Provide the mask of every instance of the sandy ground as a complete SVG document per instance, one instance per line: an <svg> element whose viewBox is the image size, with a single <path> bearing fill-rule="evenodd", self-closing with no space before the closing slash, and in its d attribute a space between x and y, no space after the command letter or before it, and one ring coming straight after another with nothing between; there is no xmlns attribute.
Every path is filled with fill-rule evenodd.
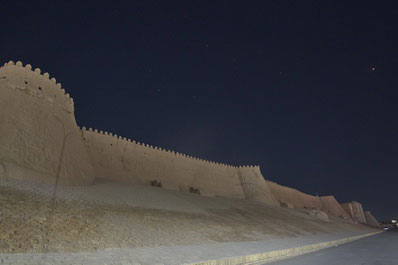
<svg viewBox="0 0 398 265"><path fill-rule="evenodd" d="M52 186L7 179L0 179L0 253L50 252L69 252L92 251L109 248L129 248L205 244L221 242L239 242L265 240L292 237L328 234L361 233L371 229L366 226L343 223L339 218L331 218L328 222L317 218L305 211L275 208L243 200L234 200L223 198L209 198L187 193L163 190L155 187L137 186L101 181L92 186L59 188L55 190Z"/></svg>

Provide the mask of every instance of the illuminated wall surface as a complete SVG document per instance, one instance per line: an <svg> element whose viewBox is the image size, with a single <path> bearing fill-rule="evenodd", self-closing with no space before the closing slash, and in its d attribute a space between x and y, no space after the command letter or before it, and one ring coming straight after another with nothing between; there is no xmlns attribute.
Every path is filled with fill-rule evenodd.
<svg viewBox="0 0 398 265"><path fill-rule="evenodd" d="M366 222L367 224L375 226L379 226L380 225L378 221L376 219L371 213L370 211L365 211L364 214L365 214Z"/></svg>
<svg viewBox="0 0 398 265"><path fill-rule="evenodd" d="M156 180L165 188L183 190L193 190L203 195L242 198L277 205L262 175L258 166L243 166L239 167L212 162L139 143L107 133L99 133L79 128L75 122L73 100L48 73L41 74L40 68L33 71L30 65L23 66L21 62L10 62L0 68L0 121L0 162L0 174L4 177L33 180L48 183L56 183L67 185L91 185L96 177L126 181L139 184L149 184Z"/></svg>
<svg viewBox="0 0 398 265"><path fill-rule="evenodd" d="M356 202L340 205L333 196L313 196L285 186L265 180L258 166L236 166L213 162L142 143L106 132L78 127L75 120L73 99L65 91L59 83L47 73L42 74L40 69L33 70L30 65L23 66L22 62L9 62L0 68L0 177L27 179L47 183L57 183L63 185L91 185L96 177L144 185L150 185L154 183L162 188L195 192L205 196L219 196L252 200L278 207L303 208L318 210L347 220L351 218L360 222L374 222L370 213L366 217L360 204Z"/></svg>
<svg viewBox="0 0 398 265"><path fill-rule="evenodd" d="M352 202L346 203L342 203L341 205L351 217L354 220L361 223L366 223L366 220L364 212L362 206L359 202L354 201Z"/></svg>
<svg viewBox="0 0 398 265"><path fill-rule="evenodd" d="M221 196L237 198L245 198L251 200L263 202L272 205L277 205L277 204L264 179L258 166L242 166L238 167L204 160L176 152L140 143L105 132L83 128L81 132L83 141L89 153L95 169L95 175L98 177L128 182L138 184L149 184L154 181L160 182L163 188L179 190L190 190L190 188L197 189L202 195L209 196Z"/></svg>
<svg viewBox="0 0 398 265"><path fill-rule="evenodd" d="M19 61L16 65L10 63L0 69L0 175L13 178L34 180L42 182L55 183L57 179L60 184L71 185L80 185L91 184L94 180L94 171L90 159L81 139L79 130L75 122L73 101L54 78L49 79L49 73L41 74L40 68L32 71L30 64L23 67Z"/></svg>

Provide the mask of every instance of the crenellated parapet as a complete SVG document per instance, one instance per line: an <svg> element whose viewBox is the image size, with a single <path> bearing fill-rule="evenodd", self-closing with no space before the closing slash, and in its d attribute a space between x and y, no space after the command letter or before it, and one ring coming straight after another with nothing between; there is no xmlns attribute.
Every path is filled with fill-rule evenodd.
<svg viewBox="0 0 398 265"><path fill-rule="evenodd" d="M176 190L186 191L207 196L217 196L248 199L275 205L274 199L266 184L258 166L246 165L239 166L227 164L196 157L183 153L144 143L105 131L91 128L78 128L74 116L74 108L73 99L65 91L57 80L48 73L43 73L39 68L33 69L31 65L10 61L0 68L0 100L5 111L6 120L9 124L3 126L8 138L13 137L13 141L7 141L11 145L0 147L0 151L3 150L7 161L16 161L7 165L7 170L17 177L32 179L29 170L48 173L41 176L41 181L51 183L61 175L61 183L68 185L74 185L91 183L96 178L103 178L113 180L153 186ZM25 170L21 175L22 169L16 168L12 172L12 167L17 164L22 166ZM20 151L19 146L27 150ZM58 157L64 157L60 163ZM0 132L2 127L0 122Z"/></svg>
<svg viewBox="0 0 398 265"><path fill-rule="evenodd" d="M82 127L80 130L82 139L91 157L96 173L96 177L138 184L149 185L200 194L206 196L219 196L245 199L257 201L276 206L278 206L260 171L260 167L248 165L238 166L212 161L144 143L109 132L91 128Z"/></svg>
<svg viewBox="0 0 398 265"><path fill-rule="evenodd" d="M38 68L33 69L31 65L10 61L0 68L0 177L27 179L47 183L57 183L63 185L83 185L92 184L96 178L101 178L189 192L206 196L218 196L245 199L259 202L278 207L279 203L290 204L297 208L309 208L322 209L321 200L329 211L340 215L341 211L334 197L319 198L288 187L265 181L258 165L231 165L196 157L183 153L144 143L102 130L77 126L74 114L74 101L54 77ZM360 204L353 202L348 205L353 209L351 215L360 215L362 223L365 218Z"/></svg>
<svg viewBox="0 0 398 265"><path fill-rule="evenodd" d="M61 84L57 82L56 77L50 77L50 74L46 72L43 74L40 68L33 69L30 64L23 65L21 61L14 62L10 61L4 64L4 66L0 67L0 79L6 82L13 88L31 96L43 99L44 102L60 107L68 112L73 113L74 109L74 102L68 93L66 93Z"/></svg>
<svg viewBox="0 0 398 265"><path fill-rule="evenodd" d="M79 129L83 132L82 133L83 140L86 140L84 136L85 134L90 133L96 134L102 136L108 136L109 140L109 144L113 143L116 144L118 143L123 144L137 145L141 147L149 149L155 152L162 152L181 158L199 161L199 162L208 163L209 165L229 168L246 169L259 169L259 165L249 165L237 166L218 162L214 161L210 161L205 159L196 157L176 151L163 148L144 143L131 139L114 134L110 132L105 131L91 128L87 128L83 126Z"/></svg>
<svg viewBox="0 0 398 265"><path fill-rule="evenodd" d="M74 117L74 106L73 101L54 77L50 77L48 73L42 73L39 67L33 70L30 64L25 65L19 61L15 63L11 61L0 67L0 163L4 169L0 173L0 177L23 179L51 184L56 183L63 185L85 185L92 184L94 180L94 169L91 163L90 158L86 150Z"/></svg>

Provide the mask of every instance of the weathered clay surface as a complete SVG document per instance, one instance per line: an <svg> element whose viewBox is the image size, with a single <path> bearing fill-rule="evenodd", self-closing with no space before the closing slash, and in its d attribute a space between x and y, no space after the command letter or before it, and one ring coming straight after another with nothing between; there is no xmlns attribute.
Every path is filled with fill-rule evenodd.
<svg viewBox="0 0 398 265"><path fill-rule="evenodd" d="M253 201L263 202L271 205L279 207L279 204L275 198L263 176L260 171L260 169L257 165L257 167L238 167L238 173L243 190L246 198Z"/></svg>
<svg viewBox="0 0 398 265"><path fill-rule="evenodd" d="M366 220L366 224L377 227L380 227L380 223L377 220L372 214L370 211L366 211L364 212Z"/></svg>
<svg viewBox="0 0 398 265"><path fill-rule="evenodd" d="M347 220L349 220L351 219L347 212L345 211L337 201L334 196L320 196L319 198L321 202L323 210L327 213L332 215L335 216L341 217Z"/></svg>
<svg viewBox="0 0 398 265"><path fill-rule="evenodd" d="M358 222L362 223L366 223L366 219L364 213L361 203L354 201L350 202L341 204L342 208L349 214L352 219Z"/></svg>
<svg viewBox="0 0 398 265"><path fill-rule="evenodd" d="M270 181L266 181L276 200L282 205L284 204L289 205L293 205L294 208L303 208L319 210L323 209L322 205L318 197L307 194L300 191L296 189L281 185Z"/></svg>
<svg viewBox="0 0 398 265"><path fill-rule="evenodd" d="M339 217L348 221L352 221L352 217L346 211L337 201L333 196L313 196L302 192L298 190L269 181L266 181L276 200L280 203L281 207L292 208L303 208L315 210L322 211L332 216Z"/></svg>
<svg viewBox="0 0 398 265"><path fill-rule="evenodd" d="M49 73L41 74L39 68L32 71L30 65L23 66L21 62L16 63L10 62L0 69L0 176L69 185L91 184L96 177L147 185L154 183L166 189L187 190L206 196L220 196L247 199L277 206L277 203L269 189L258 167L250 166L238 167L196 158L186 155L136 142L107 133L77 128L74 114L73 101L53 78L49 79Z"/></svg>
<svg viewBox="0 0 398 265"><path fill-rule="evenodd" d="M352 218L362 223L366 222L362 207L355 204L343 209L332 196L320 197L309 195L292 188L284 186L265 180L258 166L234 166L205 160L165 149L136 142L107 132L77 127L74 115L73 100L48 73L42 74L39 68L32 71L30 65L23 66L21 62L10 62L0 69L0 177L5 177L68 185L79 185L92 184L96 178L100 178L137 184L153 185L165 189L187 191L210 197L218 196L251 200L278 207L297 208L305 208L324 212L347 219ZM351 211L348 215L344 210Z"/></svg>
<svg viewBox="0 0 398 265"><path fill-rule="evenodd" d="M59 84L56 84L55 79L49 79L48 74L41 75L39 70L32 71L30 65L23 67L19 61L16 65L11 62L0 68L0 177L5 177L23 179L29 179L49 183L56 183L68 185L74 185L91 184L94 180L94 174L91 162L81 140L79 130L75 121L73 103L72 99L65 95Z"/></svg>
<svg viewBox="0 0 398 265"><path fill-rule="evenodd" d="M106 132L82 128L82 138L93 162L96 177L127 182L135 184L143 184L148 185L154 181L161 184L166 189L184 190L197 189L200 194L206 196L219 196L235 198L243 198L264 203L269 205L278 206L264 179L258 166L242 166L238 167L204 160L176 152L140 143Z"/></svg>

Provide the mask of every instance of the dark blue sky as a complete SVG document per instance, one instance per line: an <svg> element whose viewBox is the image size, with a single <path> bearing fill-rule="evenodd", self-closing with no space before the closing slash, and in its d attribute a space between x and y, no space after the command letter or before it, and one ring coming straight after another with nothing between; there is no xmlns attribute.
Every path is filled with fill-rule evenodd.
<svg viewBox="0 0 398 265"><path fill-rule="evenodd" d="M75 100L76 116L79 125L105 130L140 141L211 160L235 164L259 164L265 178L314 194L325 195L333 194L340 202L358 200L380 220L398 215L397 199L398 175L398 93L397 88L398 72L398 7L395 1L142 1L53 1L45 3L38 1L8 1L1 6L2 14L0 34L0 61L19 60L47 71L59 81Z"/></svg>

